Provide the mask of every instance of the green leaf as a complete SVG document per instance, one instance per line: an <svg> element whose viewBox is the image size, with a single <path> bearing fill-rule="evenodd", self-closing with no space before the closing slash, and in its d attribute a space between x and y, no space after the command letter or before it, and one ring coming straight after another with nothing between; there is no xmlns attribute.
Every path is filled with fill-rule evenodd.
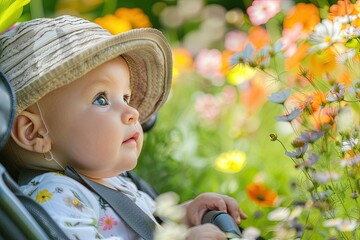
<svg viewBox="0 0 360 240"><path fill-rule="evenodd" d="M12 4L13 0L0 0L0 13L4 12L8 7Z"/></svg>
<svg viewBox="0 0 360 240"><path fill-rule="evenodd" d="M12 1L0 0L0 33L5 31L8 28L14 24L21 15L23 10L23 6L29 3L31 1L29 0L18 0Z"/></svg>
<svg viewBox="0 0 360 240"><path fill-rule="evenodd" d="M360 47L360 42L359 38L352 38L348 40L347 41L345 44L346 47L350 48L359 49Z"/></svg>

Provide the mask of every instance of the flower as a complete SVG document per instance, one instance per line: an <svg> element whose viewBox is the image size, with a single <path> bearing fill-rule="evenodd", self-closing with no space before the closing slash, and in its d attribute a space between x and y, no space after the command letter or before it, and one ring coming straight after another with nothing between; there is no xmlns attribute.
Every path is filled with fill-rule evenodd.
<svg viewBox="0 0 360 240"><path fill-rule="evenodd" d="M260 81L258 81L255 79L250 79L252 80L248 81L242 85L240 97L242 103L246 106L249 113L257 112L255 111L261 107L266 101L267 89L262 85Z"/></svg>
<svg viewBox="0 0 360 240"><path fill-rule="evenodd" d="M109 14L99 18L95 18L94 22L98 24L104 28L108 30L113 34L118 34L132 29L139 28L151 27L152 26L148 17L141 9L137 8L120 8L116 10L115 14Z"/></svg>
<svg viewBox="0 0 360 240"><path fill-rule="evenodd" d="M327 101L332 102L336 101L340 101L344 99L345 89L344 84L342 83L338 84L336 84L331 88L329 93L328 94L326 98Z"/></svg>
<svg viewBox="0 0 360 240"><path fill-rule="evenodd" d="M270 76L274 87L270 92L268 101L281 106L285 114L275 117L277 121L289 122L293 131L292 142L282 142L280 134L271 134L271 140L280 143L285 150L285 155L290 157L295 169L303 173L304 177L297 184L302 188L289 198L295 204L282 206L287 200L277 202L280 208L269 213L267 219L278 221L272 238L285 239L311 236L306 234L310 230L305 226L312 226L314 232L323 232L326 238L342 238L342 232L350 232L349 236L360 236L356 230L359 217L354 213L359 211L359 206L353 202L358 199L359 171L360 164L359 123L358 118L360 111L358 104L360 97L359 71L360 57L360 1L338 0L337 4L321 7L321 21L319 9L313 4L298 3L288 11L283 11L283 19L279 13L274 20L283 22L283 29L268 25L260 26L269 33L273 43L257 47L250 41L250 46L233 55L232 64L247 64L258 72L254 78L260 73ZM322 224L313 225L311 221L300 212L305 212L307 216L315 213ZM330 218L340 219L332 230L324 229L331 223L325 221ZM300 206L302 210L291 217L292 209ZM262 195L253 194L251 199L263 199ZM294 150L289 151L287 146L291 143ZM294 200L300 192L300 200ZM329 10L327 17L325 10Z"/></svg>
<svg viewBox="0 0 360 240"><path fill-rule="evenodd" d="M250 28L249 31L248 41L258 50L270 44L270 37L271 37L267 31L263 28L259 26L255 26Z"/></svg>
<svg viewBox="0 0 360 240"><path fill-rule="evenodd" d="M170 240L168 239L177 240L182 240L186 239L187 235L187 226L183 224L179 224L172 222L164 222L166 223L162 224L162 227L156 228L154 235L154 239L159 240Z"/></svg>
<svg viewBox="0 0 360 240"><path fill-rule="evenodd" d="M349 93L356 97L358 100L360 97L360 79L357 79L352 82L352 86L348 88Z"/></svg>
<svg viewBox="0 0 360 240"><path fill-rule="evenodd" d="M260 25L265 23L271 18L277 14L280 10L280 0L274 0L270 1L264 0L254 0L251 5L247 10L247 12L253 25Z"/></svg>
<svg viewBox="0 0 360 240"><path fill-rule="evenodd" d="M47 201L51 200L51 199L53 195L54 194L50 192L46 189L39 191L36 197L36 201L41 204L46 202Z"/></svg>
<svg viewBox="0 0 360 240"><path fill-rule="evenodd" d="M287 88L288 89L285 89L281 91L271 94L268 98L271 102L279 104L284 104L284 102L288 99L289 95L290 97L291 89Z"/></svg>
<svg viewBox="0 0 360 240"><path fill-rule="evenodd" d="M286 151L285 154L290 157L293 158L303 158L304 153L307 151L308 145L308 144L302 141L296 141L296 139L293 143L296 147L294 152L290 152ZM297 146L295 145L299 143L302 143Z"/></svg>
<svg viewBox="0 0 360 240"><path fill-rule="evenodd" d="M309 70L314 74L312 75L320 76L327 73L331 72L337 65L336 57L335 54L332 49L327 49L323 51L319 51L315 53L311 53L309 54L310 58L310 63Z"/></svg>
<svg viewBox="0 0 360 240"><path fill-rule="evenodd" d="M138 8L118 8L115 12L115 14L114 15L119 18L126 19L131 25L133 29L138 28L147 28L152 27L152 25L148 16L144 13L142 9Z"/></svg>
<svg viewBox="0 0 360 240"><path fill-rule="evenodd" d="M304 161L297 164L296 167L302 169L308 167L310 167L317 163L320 156L313 153L309 153L308 155L307 153L307 160L304 160Z"/></svg>
<svg viewBox="0 0 360 240"><path fill-rule="evenodd" d="M60 0L56 1L56 6L57 12L67 12L69 11L77 13L85 13L95 9L97 7L102 3L105 1L103 0L89 0L85 1L81 0Z"/></svg>
<svg viewBox="0 0 360 240"><path fill-rule="evenodd" d="M64 198L65 205L71 207L73 207L81 211L85 208L85 205L80 201L76 198L74 197L68 196Z"/></svg>
<svg viewBox="0 0 360 240"><path fill-rule="evenodd" d="M113 216L106 214L101 218L100 217L99 225L103 227L102 229L105 231L107 230L111 230L113 226L117 225L118 223Z"/></svg>
<svg viewBox="0 0 360 240"><path fill-rule="evenodd" d="M274 206L278 198L278 194L274 191L273 191L264 185L260 183L250 183L246 188L246 192L249 199L262 206L270 207Z"/></svg>
<svg viewBox="0 0 360 240"><path fill-rule="evenodd" d="M324 221L324 226L329 228L334 227L338 229L339 231L344 232L351 232L355 230L357 228L358 224L355 220L343 219L337 218L334 218Z"/></svg>
<svg viewBox="0 0 360 240"><path fill-rule="evenodd" d="M289 29L283 29L281 40L282 44L282 49L285 50L285 55L286 57L290 57L297 52L298 47L297 45L297 41L301 39L302 31L302 25L300 24L296 24L295 26Z"/></svg>
<svg viewBox="0 0 360 240"><path fill-rule="evenodd" d="M346 167L348 166L349 167L357 166L360 162L360 154L358 154L354 156L349 158L345 158L341 160L341 166Z"/></svg>
<svg viewBox="0 0 360 240"><path fill-rule="evenodd" d="M330 7L329 12L327 18L331 20L333 20L337 17L341 16L354 15L358 14L359 12L360 3L358 1L353 4L353 3L348 0L340 0L336 3L338 4L334 4Z"/></svg>
<svg viewBox="0 0 360 240"><path fill-rule="evenodd" d="M270 212L267 217L271 221L283 221L288 219L290 215L291 212L290 209L282 207L280 207Z"/></svg>
<svg viewBox="0 0 360 240"><path fill-rule="evenodd" d="M299 24L302 26L303 31L307 33L311 32L316 25L320 22L319 10L318 9L314 4L298 3L292 8L286 16L284 20L283 25L284 29L290 29Z"/></svg>
<svg viewBox="0 0 360 240"><path fill-rule="evenodd" d="M296 107L297 108L295 108L288 114L283 115L281 116L277 116L276 119L278 121L285 121L290 122L298 117L301 113L301 109Z"/></svg>
<svg viewBox="0 0 360 240"><path fill-rule="evenodd" d="M201 94L201 95L197 97L195 105L195 111L199 113L201 117L211 120L213 120L219 115L220 111L220 103L219 101L214 95L210 94Z"/></svg>
<svg viewBox="0 0 360 240"><path fill-rule="evenodd" d="M320 172L314 173L312 177L315 182L321 183L325 183L331 181L335 181L339 179L339 174L338 174L335 172L331 172L327 171L329 172Z"/></svg>
<svg viewBox="0 0 360 240"><path fill-rule="evenodd" d="M254 240L258 238L261 234L260 230L254 227L248 227L243 230L242 235L243 239L252 240Z"/></svg>
<svg viewBox="0 0 360 240"><path fill-rule="evenodd" d="M314 46L309 50L312 52L325 49L337 42L342 40L341 33L342 28L342 24L338 22L337 21L333 22L327 19L325 19L319 24L315 27L314 31L309 37L309 42Z"/></svg>
<svg viewBox="0 0 360 240"><path fill-rule="evenodd" d="M220 171L227 173L236 173L242 170L245 165L246 161L246 154L243 152L238 150L235 150L227 152L221 154L215 161L215 168Z"/></svg>
<svg viewBox="0 0 360 240"><path fill-rule="evenodd" d="M30 2L30 0L2 0L0 3L0 33L4 32L7 29L16 22L19 17L21 16L23 9L24 6Z"/></svg>
<svg viewBox="0 0 360 240"><path fill-rule="evenodd" d="M254 50L255 50L252 44L247 44L245 47L244 51L239 52L235 54L234 55L231 60L231 64L234 65L238 64L239 63L248 63L250 66L255 65L256 67L256 63L252 64L254 62L253 57Z"/></svg>
<svg viewBox="0 0 360 240"><path fill-rule="evenodd" d="M300 140L305 142L308 143L313 143L317 140L324 135L324 131L320 131L312 130L313 131L309 131L301 133L299 138Z"/></svg>
<svg viewBox="0 0 360 240"><path fill-rule="evenodd" d="M176 79L182 74L187 73L193 70L193 60L191 55L189 51L184 48L176 48L172 49L174 63L173 61L173 78Z"/></svg>
<svg viewBox="0 0 360 240"><path fill-rule="evenodd" d="M217 49L202 49L197 55L195 58L194 65L196 70L205 77L214 78L222 77L223 73L221 72L222 60L222 53Z"/></svg>
<svg viewBox="0 0 360 240"><path fill-rule="evenodd" d="M132 27L130 23L126 20L121 18L119 18L113 15L106 15L106 16L99 18L95 19L94 22L98 24L104 28L108 30L113 34L118 34L132 29Z"/></svg>
<svg viewBox="0 0 360 240"><path fill-rule="evenodd" d="M225 36L224 47L229 50L234 52L239 51L243 49L247 40L247 34L243 32L234 30L234 31L227 32Z"/></svg>
<svg viewBox="0 0 360 240"><path fill-rule="evenodd" d="M256 72L253 68L245 64L239 64L235 66L228 72L227 77L228 82L233 85L238 85L244 82L249 80L255 76Z"/></svg>
<svg viewBox="0 0 360 240"><path fill-rule="evenodd" d="M156 211L156 215L171 221L176 222L180 222L181 220L185 215L185 210L182 206L178 205L177 205L179 201L179 197L176 193L172 192L167 192L160 195L156 198L157 207Z"/></svg>

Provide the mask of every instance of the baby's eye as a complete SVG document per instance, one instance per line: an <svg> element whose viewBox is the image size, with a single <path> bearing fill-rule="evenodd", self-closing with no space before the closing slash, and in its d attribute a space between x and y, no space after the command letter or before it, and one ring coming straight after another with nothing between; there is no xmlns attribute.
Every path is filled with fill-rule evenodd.
<svg viewBox="0 0 360 240"><path fill-rule="evenodd" d="M124 95L123 99L125 103L126 102L129 106L130 100L130 95Z"/></svg>
<svg viewBox="0 0 360 240"><path fill-rule="evenodd" d="M100 93L94 100L94 101L91 103L95 105L104 106L109 105L109 102L104 93Z"/></svg>

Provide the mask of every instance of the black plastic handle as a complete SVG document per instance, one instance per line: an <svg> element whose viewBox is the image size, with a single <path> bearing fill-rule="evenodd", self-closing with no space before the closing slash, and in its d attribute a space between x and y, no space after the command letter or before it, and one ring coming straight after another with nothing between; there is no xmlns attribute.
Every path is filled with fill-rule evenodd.
<svg viewBox="0 0 360 240"><path fill-rule="evenodd" d="M202 223L211 223L215 225L221 230L225 233L228 233L227 236L231 235L231 237L229 238L241 237L242 235L240 231L238 226L230 215L222 211L217 211L213 210L208 212L203 216Z"/></svg>

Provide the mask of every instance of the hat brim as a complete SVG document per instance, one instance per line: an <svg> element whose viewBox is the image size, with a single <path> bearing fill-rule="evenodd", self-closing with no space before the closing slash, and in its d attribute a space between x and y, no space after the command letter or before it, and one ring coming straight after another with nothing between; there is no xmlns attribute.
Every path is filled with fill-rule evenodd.
<svg viewBox="0 0 360 240"><path fill-rule="evenodd" d="M130 72L130 80L132 91L132 98L130 104L138 110L140 114L139 120L141 124L151 117L163 105L167 98L171 87L172 71L172 57L171 50L165 38L160 31L152 28L144 28L131 30L117 35L102 36L101 39L92 40L88 45L79 52L73 52L69 51L65 61L53 64L52 67L45 72L39 72L39 77L30 84L16 91L17 103L17 113L19 113L39 100L48 93L58 88L68 84L79 78L98 66L118 56L123 56L129 66Z"/></svg>

